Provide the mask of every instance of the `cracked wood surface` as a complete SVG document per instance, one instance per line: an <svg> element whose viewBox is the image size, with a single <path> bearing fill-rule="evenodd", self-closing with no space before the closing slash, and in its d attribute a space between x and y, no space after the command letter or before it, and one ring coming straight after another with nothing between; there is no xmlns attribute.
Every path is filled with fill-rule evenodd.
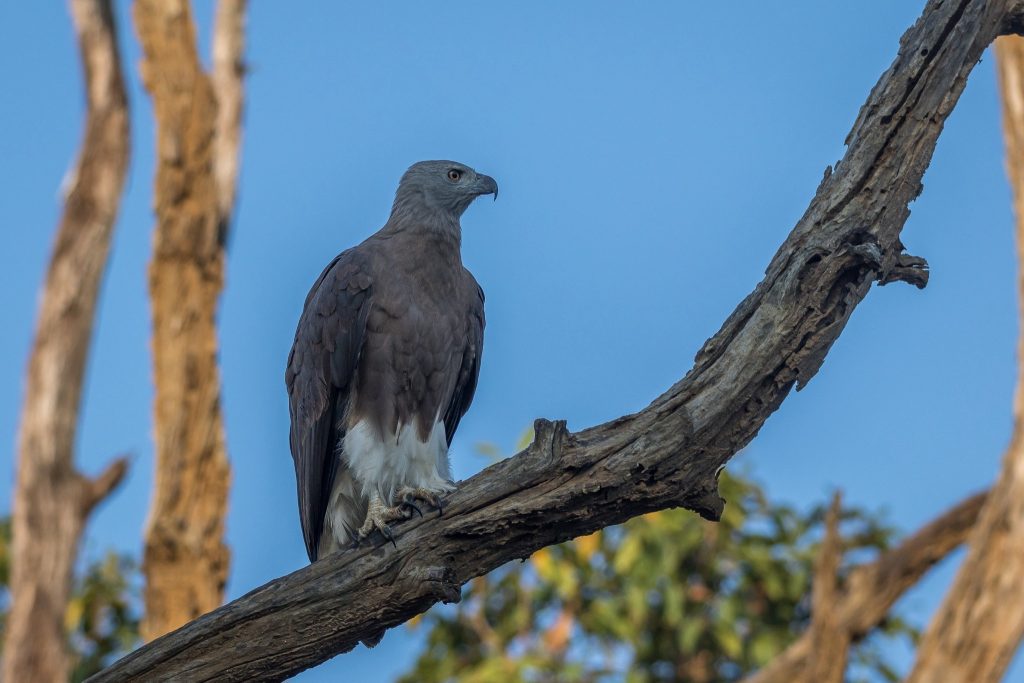
<svg viewBox="0 0 1024 683"><path fill-rule="evenodd" d="M873 89L847 138L848 152L834 170L828 168L809 207L771 261L763 280L701 349L689 373L643 411L571 434L561 422L537 421L535 442L525 451L467 480L448 498L444 516L415 519L397 526L398 543L336 555L269 583L128 655L91 681L218 680L279 680L354 648L361 640L401 623L439 601L457 601L462 583L539 549L656 509L680 505L715 520L725 504L717 494L716 474L729 458L748 443L793 387L807 384L873 282L905 281L921 287L928 281L925 261L905 254L899 237L942 128L982 53L997 35L1017 29L1022 13L1019 0L931 0L914 26L902 37L898 56Z"/></svg>

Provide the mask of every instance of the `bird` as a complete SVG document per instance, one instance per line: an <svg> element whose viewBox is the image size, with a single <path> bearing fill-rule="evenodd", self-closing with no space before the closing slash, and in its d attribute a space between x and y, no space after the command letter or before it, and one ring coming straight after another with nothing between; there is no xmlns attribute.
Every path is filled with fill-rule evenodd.
<svg viewBox="0 0 1024 683"><path fill-rule="evenodd" d="M365 542L376 531L395 544L391 523L421 513L425 503L441 511L442 497L454 490L448 451L460 422L472 402L479 377L485 323L483 290L461 259L461 215L478 196L499 194L496 180L455 161L433 160L412 164L401 177L389 217L381 229L356 246L341 252L327 265L309 291L296 330L285 373L290 415L289 443L295 469L299 514L309 562Z"/></svg>

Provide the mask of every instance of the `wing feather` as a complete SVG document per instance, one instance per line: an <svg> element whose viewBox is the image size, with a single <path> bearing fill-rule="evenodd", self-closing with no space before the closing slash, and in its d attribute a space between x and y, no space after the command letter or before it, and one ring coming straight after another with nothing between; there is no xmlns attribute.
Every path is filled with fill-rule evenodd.
<svg viewBox="0 0 1024 683"><path fill-rule="evenodd" d="M474 396L479 375L483 343L483 334L485 325L484 306L484 295L481 287L469 276L474 291L469 298L471 302L468 321L467 342L453 394L444 414L447 442L449 447L462 418L469 408Z"/></svg>
<svg viewBox="0 0 1024 683"><path fill-rule="evenodd" d="M326 510L338 468L344 466L337 452L338 444L344 436L344 420L365 335L366 321L371 305L372 279L368 260L355 248L342 253L325 268L307 296L296 332L285 375L291 420L290 446L295 468L300 518L307 552L311 562L317 559Z"/></svg>

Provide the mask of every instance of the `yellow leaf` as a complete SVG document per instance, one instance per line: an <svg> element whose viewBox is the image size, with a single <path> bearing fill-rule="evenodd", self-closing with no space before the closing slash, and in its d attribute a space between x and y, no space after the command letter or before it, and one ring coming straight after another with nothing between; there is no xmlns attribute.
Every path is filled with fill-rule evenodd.
<svg viewBox="0 0 1024 683"><path fill-rule="evenodd" d="M65 614L65 626L66 630L71 631L75 629L81 621L84 614L85 604L81 598L73 598L68 604Z"/></svg>
<svg viewBox="0 0 1024 683"><path fill-rule="evenodd" d="M540 576L546 580L550 580L554 573L554 561L548 548L542 548L533 554L531 558L531 562Z"/></svg>
<svg viewBox="0 0 1024 683"><path fill-rule="evenodd" d="M589 561L598 549L600 545L600 531L588 535L580 537L575 540L577 550L581 558L585 561Z"/></svg>
<svg viewBox="0 0 1024 683"><path fill-rule="evenodd" d="M724 629L716 632L717 639L720 645L727 656L734 659L740 656L743 647L741 638L735 631Z"/></svg>
<svg viewBox="0 0 1024 683"><path fill-rule="evenodd" d="M642 547L639 537L635 535L627 535L616 553L613 563L613 567L617 573L628 573L634 566L641 555Z"/></svg>
<svg viewBox="0 0 1024 683"><path fill-rule="evenodd" d="M521 435L515 447L516 451L520 451L526 448L533 442L535 435L533 427L531 426Z"/></svg>

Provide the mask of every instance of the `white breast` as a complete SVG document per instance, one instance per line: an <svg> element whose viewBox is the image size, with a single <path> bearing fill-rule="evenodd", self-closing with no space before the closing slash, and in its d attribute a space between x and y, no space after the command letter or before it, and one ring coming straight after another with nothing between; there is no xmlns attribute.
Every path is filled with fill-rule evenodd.
<svg viewBox="0 0 1024 683"><path fill-rule="evenodd" d="M374 491L386 501L391 501L398 488L405 486L427 489L439 493L453 491L444 422L437 420L426 440L421 440L414 424L400 424L396 433L382 436L365 420L361 420L345 434L342 456L365 499Z"/></svg>

